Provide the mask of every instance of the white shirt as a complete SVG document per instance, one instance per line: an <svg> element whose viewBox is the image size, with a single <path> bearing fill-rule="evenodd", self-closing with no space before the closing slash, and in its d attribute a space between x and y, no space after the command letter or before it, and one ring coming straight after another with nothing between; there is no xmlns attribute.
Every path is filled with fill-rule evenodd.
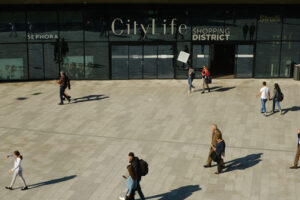
<svg viewBox="0 0 300 200"><path fill-rule="evenodd" d="M265 86L260 89L261 95L261 99L268 99L269 89L269 88Z"/></svg>
<svg viewBox="0 0 300 200"><path fill-rule="evenodd" d="M15 158L14 165L14 167L10 170L15 171L22 171L21 162L23 161L19 158L17 158L16 160ZM13 157L14 158L12 155L9 155L9 157Z"/></svg>

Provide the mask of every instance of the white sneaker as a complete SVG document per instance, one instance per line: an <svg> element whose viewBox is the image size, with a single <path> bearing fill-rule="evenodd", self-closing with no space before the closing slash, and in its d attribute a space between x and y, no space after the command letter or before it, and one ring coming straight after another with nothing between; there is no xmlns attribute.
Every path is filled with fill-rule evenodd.
<svg viewBox="0 0 300 200"><path fill-rule="evenodd" d="M125 198L120 196L119 199L120 200L125 200Z"/></svg>

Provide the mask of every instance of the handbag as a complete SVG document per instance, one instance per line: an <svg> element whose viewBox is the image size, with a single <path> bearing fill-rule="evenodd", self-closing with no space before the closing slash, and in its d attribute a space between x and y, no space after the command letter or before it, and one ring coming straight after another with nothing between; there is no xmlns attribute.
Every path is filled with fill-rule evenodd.
<svg viewBox="0 0 300 200"><path fill-rule="evenodd" d="M212 82L212 77L210 76L206 77L205 76L205 81L207 84L211 84Z"/></svg>
<svg viewBox="0 0 300 200"><path fill-rule="evenodd" d="M215 162L219 162L221 160L221 156L215 151L213 151L210 156L213 161Z"/></svg>

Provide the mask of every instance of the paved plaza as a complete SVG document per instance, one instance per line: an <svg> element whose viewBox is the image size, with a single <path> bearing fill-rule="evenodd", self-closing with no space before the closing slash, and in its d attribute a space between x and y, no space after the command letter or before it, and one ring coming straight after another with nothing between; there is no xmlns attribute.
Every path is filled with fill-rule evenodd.
<svg viewBox="0 0 300 200"><path fill-rule="evenodd" d="M255 97L261 86L262 79L219 79L213 81L211 93L200 94L201 80L195 80L196 92L188 94L187 80L141 80L119 81L72 81L72 90L68 91L74 100L71 104L59 106L58 87L53 81L12 83L0 83L0 200L115 200L125 193L126 182L122 177L126 172L126 166L128 162L128 152L132 151L149 163L149 173L141 182L146 199L157 200L245 200L295 200L300 199L300 169L294 171L288 168L293 164L297 142L297 130L300 126L300 82L289 79L271 79L266 81L271 88L275 82L279 83L285 96L282 106L284 115L277 113L265 117L260 114L260 99ZM212 123L216 123L223 133L223 137L227 144L225 162L228 167L221 175L215 175L216 167L207 169L203 168L208 155ZM23 175L31 189L24 191L19 190L10 191L3 189L12 181L8 171L13 165L13 161L4 157L15 150L19 150L23 155ZM21 182L18 178L14 187L21 188ZM267 109L271 111L271 102L268 102Z"/></svg>

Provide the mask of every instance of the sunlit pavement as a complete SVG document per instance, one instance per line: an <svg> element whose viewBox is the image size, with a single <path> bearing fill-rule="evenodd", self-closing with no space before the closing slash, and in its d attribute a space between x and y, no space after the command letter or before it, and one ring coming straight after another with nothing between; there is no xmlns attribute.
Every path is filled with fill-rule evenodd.
<svg viewBox="0 0 300 200"><path fill-rule="evenodd" d="M260 100L254 97L261 86L262 79L213 80L211 93L202 94L199 90L202 85L201 80L195 80L196 92L188 94L187 80L76 81L72 81L72 90L68 91L74 100L71 104L59 106L58 87L53 81L46 82L0 83L0 193L1 199L48 200L114 200L125 193L126 183L122 176L126 171L128 152L132 151L149 163L149 173L141 182L145 196L154 200L174 200L247 199L256 200L275 199L294 200L300 197L300 170L290 170L295 154L297 142L297 130L300 126L300 82L289 79L268 79L268 85L272 86L275 82L279 83L285 96L282 106L285 114L276 113L267 117L260 114ZM211 136L210 125L215 122L222 131L227 146L225 159L228 167L223 174L215 175L216 167L208 169L203 168L207 158ZM29 191L8 191L3 188L12 181L8 171L13 165L13 161L3 157L14 150L19 150L23 155L23 175L30 187ZM18 178L14 187L21 188L21 182ZM266 107L271 111L271 101Z"/></svg>

